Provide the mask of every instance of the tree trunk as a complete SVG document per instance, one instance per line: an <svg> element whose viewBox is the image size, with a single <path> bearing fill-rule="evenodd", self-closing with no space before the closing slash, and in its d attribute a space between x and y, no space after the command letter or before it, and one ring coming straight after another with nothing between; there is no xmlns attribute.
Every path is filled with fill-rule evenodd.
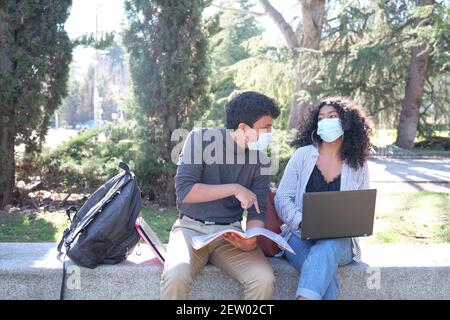
<svg viewBox="0 0 450 320"><path fill-rule="evenodd" d="M429 54L425 51L426 47L426 44L422 44L411 49L411 58L408 70L407 82L405 89L405 94L400 115L399 125L397 131L397 138L395 144L399 147L409 149L413 148L419 120L421 102L424 90L424 85L426 77ZM433 4L434 0L421 1L421 5L426 5Z"/></svg>
<svg viewBox="0 0 450 320"><path fill-rule="evenodd" d="M283 35L288 47L292 49L305 48L317 50L319 49L325 11L325 0L301 0L303 23L303 36L302 41L299 41L299 37L279 12L272 6L268 0L259 0L260 4L278 27ZM298 93L303 89L307 89L301 69L301 65L302 59L306 56L303 54L299 54L298 59L295 63L295 89L290 112L288 124L288 130L297 128L311 104L311 101L300 103Z"/></svg>
<svg viewBox="0 0 450 320"><path fill-rule="evenodd" d="M166 196L167 194L166 201L166 205L169 207L174 206L176 201L175 186L175 178L176 170L175 170L171 167L169 167L167 171L166 182Z"/></svg>
<svg viewBox="0 0 450 320"><path fill-rule="evenodd" d="M266 12L278 27L283 35L287 44L289 48L299 48L300 44L298 37L292 28L287 22L281 14L281 13L274 8L268 0L258 0Z"/></svg>
<svg viewBox="0 0 450 320"><path fill-rule="evenodd" d="M176 169L174 164L172 164L171 155L173 146L173 142L171 141L171 137L173 132L178 126L178 119L176 115L168 115L166 119L166 126L167 130L166 143L167 148L166 151L165 159L169 165L167 170L166 177L166 205L170 207L175 205L176 201L175 184L175 180L174 178L176 173Z"/></svg>
<svg viewBox="0 0 450 320"><path fill-rule="evenodd" d="M300 59L296 62L295 81L295 89L293 97L292 97L290 114L289 115L287 129L289 130L298 128L300 124L304 117L305 109L308 109L308 103L302 102L299 101L299 96L298 94L304 86L303 81L303 76L301 68L301 63Z"/></svg>
<svg viewBox="0 0 450 320"><path fill-rule="evenodd" d="M13 192L15 184L15 158L14 147L16 134L14 124L14 109L16 102L16 97L10 101L4 98L0 103L0 209L8 205L13 203ZM0 10L0 77L8 80L10 69L12 69L12 77L14 80L17 67L17 61L11 61L11 45L7 41L4 35L9 34L10 32L8 24L4 23L5 19L5 13ZM16 31L14 34L14 42L17 43L18 36Z"/></svg>
<svg viewBox="0 0 450 320"><path fill-rule="evenodd" d="M301 0L303 23L303 36L301 46L303 48L319 50L325 12L325 0ZM296 80L294 96L293 96L291 109L288 124L288 130L297 128L302 120L305 118L311 106L312 101L299 102L299 90L306 90L311 87L304 82L301 65L302 59L307 59L304 54L299 54L299 60L296 64Z"/></svg>
<svg viewBox="0 0 450 320"><path fill-rule="evenodd" d="M15 169L14 146L14 132L7 126L3 126L5 127L0 128L0 209L7 205L12 204L13 200L13 191L15 183Z"/></svg>

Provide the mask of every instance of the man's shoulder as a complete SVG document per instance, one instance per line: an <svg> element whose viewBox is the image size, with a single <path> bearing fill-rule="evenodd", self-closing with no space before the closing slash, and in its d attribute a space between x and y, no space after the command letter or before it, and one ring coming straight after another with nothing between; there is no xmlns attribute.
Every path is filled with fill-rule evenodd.
<svg viewBox="0 0 450 320"><path fill-rule="evenodd" d="M202 127L204 128L196 128L191 130L187 138L196 149L204 148L206 144L207 145L213 141L215 141L218 139L222 140L224 137L224 132L225 132L223 128L208 128Z"/></svg>
<svg viewBox="0 0 450 320"><path fill-rule="evenodd" d="M224 128L213 128L201 127L203 128L198 128L192 129L189 135L193 137L196 141L202 141L203 143L208 142L206 143L211 142L211 138L215 139L220 138L224 138L224 134L227 130Z"/></svg>
<svg viewBox="0 0 450 320"><path fill-rule="evenodd" d="M226 129L227 128L213 127L202 127L200 128L195 128L191 130L191 133L194 134L202 135L206 133L223 133Z"/></svg>

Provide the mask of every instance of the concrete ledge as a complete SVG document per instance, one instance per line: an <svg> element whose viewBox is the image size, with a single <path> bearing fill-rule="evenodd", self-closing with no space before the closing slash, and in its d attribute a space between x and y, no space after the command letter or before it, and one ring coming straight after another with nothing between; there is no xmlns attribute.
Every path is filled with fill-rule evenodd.
<svg viewBox="0 0 450 320"><path fill-rule="evenodd" d="M56 259L57 252L55 243L0 243L0 299L15 299L19 300L30 299L59 299L63 272L62 263Z"/></svg>
<svg viewBox="0 0 450 320"><path fill-rule="evenodd" d="M354 263L339 269L341 284L341 299L450 299L450 244L437 245L366 245L362 247L364 264ZM66 264L67 272L64 299L159 299L159 284L162 267L144 244L124 262L116 265L103 265L93 269L79 267L69 260ZM0 299L58 299L62 278L62 265L56 256L56 244L0 243ZM241 285L212 265L207 265L194 281L190 299L227 299L231 300L242 299L243 293ZM299 273L282 258L270 258L277 280L273 299L294 299Z"/></svg>

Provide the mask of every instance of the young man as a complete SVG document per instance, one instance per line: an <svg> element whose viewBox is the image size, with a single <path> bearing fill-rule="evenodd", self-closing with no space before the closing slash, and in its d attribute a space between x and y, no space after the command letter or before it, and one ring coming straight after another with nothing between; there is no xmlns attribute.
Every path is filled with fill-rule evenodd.
<svg viewBox="0 0 450 320"><path fill-rule="evenodd" d="M230 227L242 231L241 222L244 209L248 210L246 229L264 226L267 194L269 190L270 176L267 169L270 165L268 157L261 150L270 142L273 119L279 116L280 110L273 100L255 92L244 92L228 102L226 106L226 128L216 129L201 129L192 131L187 138L180 156L179 166L176 177L177 204L180 214L171 230L164 270L161 279L161 299L187 299L193 278L209 261L240 282L244 287L244 299L272 299L274 280L273 270L256 242L256 237L246 240L229 233L199 250L192 249L191 240L194 236L214 233Z"/></svg>

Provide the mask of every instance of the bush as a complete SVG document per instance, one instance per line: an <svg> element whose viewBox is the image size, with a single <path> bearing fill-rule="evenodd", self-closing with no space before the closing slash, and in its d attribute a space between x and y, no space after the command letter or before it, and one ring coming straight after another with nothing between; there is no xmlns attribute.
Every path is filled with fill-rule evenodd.
<svg viewBox="0 0 450 320"><path fill-rule="evenodd" d="M295 149L289 145L293 139L293 133L289 133L284 130L277 130L274 134L274 141L271 145L271 149L274 148L278 156L278 169L275 173L274 171L270 181L276 186L278 186L284 172L286 166Z"/></svg>
<svg viewBox="0 0 450 320"><path fill-rule="evenodd" d="M101 185L120 171L117 166L120 161L127 163L137 176L139 185L145 197L152 201L164 203L166 199L167 173L169 169L174 173L175 165L171 162L167 163L163 157L164 152L163 147L157 144L147 144L137 137L139 130L129 123L120 126L98 129L81 131L74 137L55 148L44 149L41 154L25 155L20 160L17 168L18 180L31 181L30 176L40 177L44 189L60 192L75 193L92 193ZM275 148L278 156L278 169L271 177L272 182L277 186L280 182L284 169L294 150L288 145L292 140L291 136L284 131L275 131L274 142L271 148Z"/></svg>
<svg viewBox="0 0 450 320"><path fill-rule="evenodd" d="M46 188L58 190L65 192L82 193L88 193L92 192L106 180L118 173L116 159L104 152L105 147L103 143L99 141L99 135L105 132L102 130L86 130L78 132L77 136L53 149L44 149L41 155L37 156L38 173Z"/></svg>
<svg viewBox="0 0 450 320"><path fill-rule="evenodd" d="M126 162L135 173L142 191L153 200L159 200L164 197L165 177L167 166L158 155L161 154L156 146L150 149L142 147L142 141L136 138L132 124L125 124L120 126L98 129L80 131L76 136L55 148L44 149L41 154L27 155L22 157L17 168L18 180L29 181L31 176L39 176L44 188L61 192L78 193L92 193L101 185L120 171L117 166L120 161Z"/></svg>
<svg viewBox="0 0 450 320"><path fill-rule="evenodd" d="M438 136L431 136L419 142L414 143L414 148L425 149L438 150L442 150L449 151L450 149L450 137Z"/></svg>

